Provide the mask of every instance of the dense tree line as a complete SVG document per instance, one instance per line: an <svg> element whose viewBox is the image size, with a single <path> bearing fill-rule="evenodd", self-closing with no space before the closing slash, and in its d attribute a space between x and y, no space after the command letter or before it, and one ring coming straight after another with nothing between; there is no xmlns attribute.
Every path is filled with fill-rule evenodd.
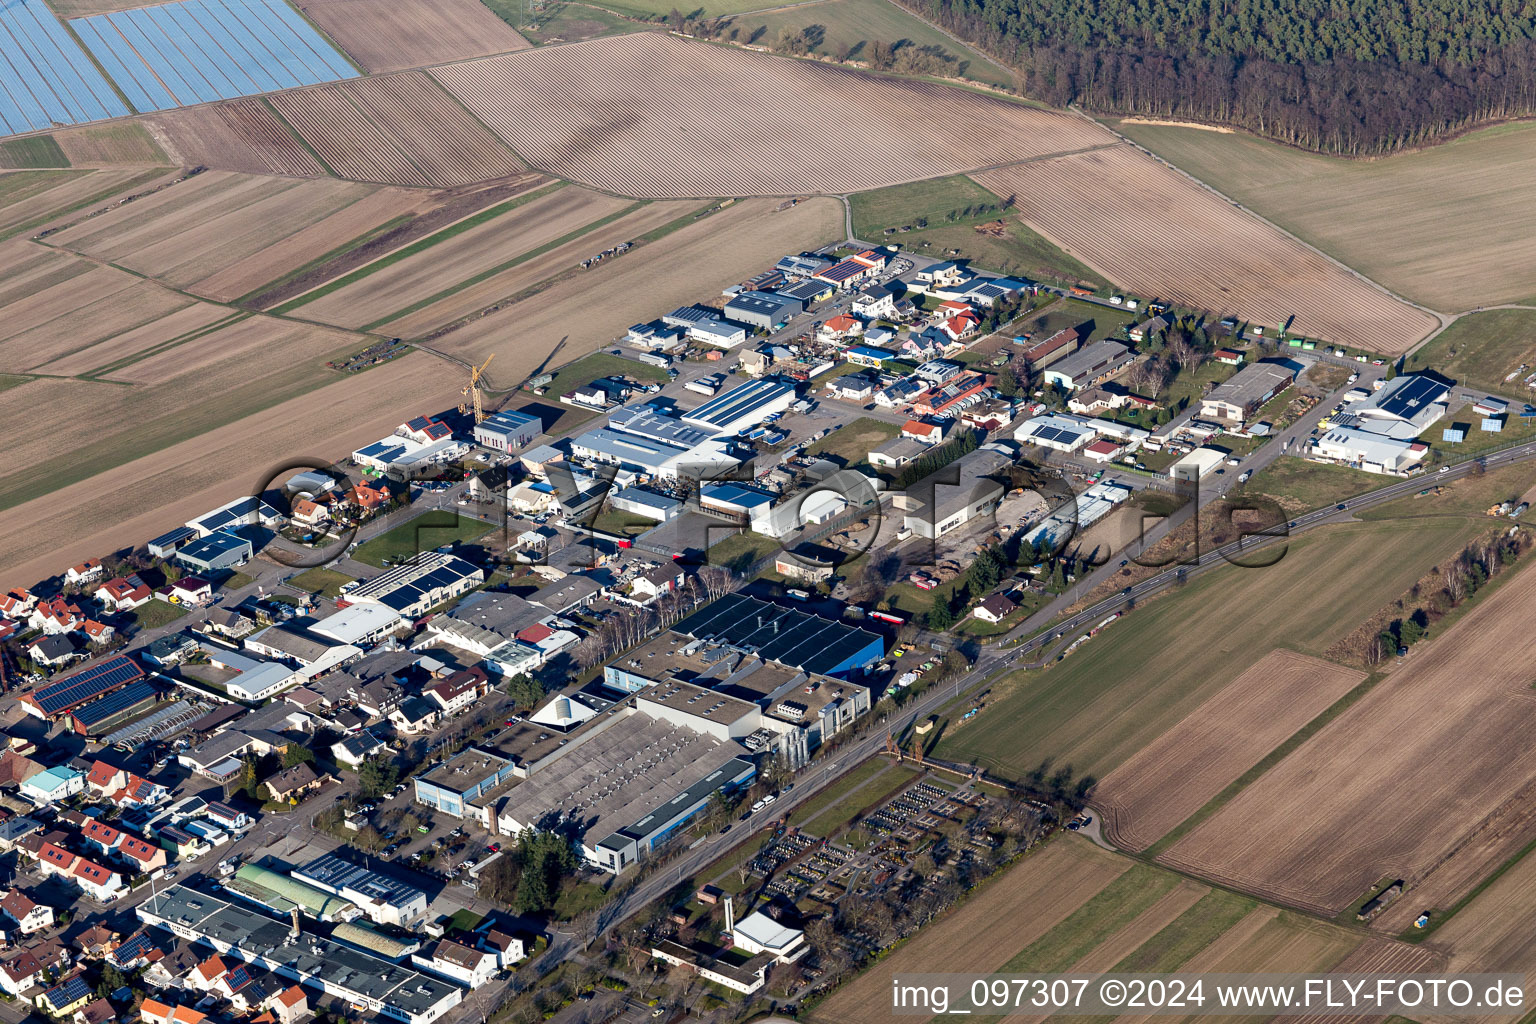
<svg viewBox="0 0 1536 1024"><path fill-rule="evenodd" d="M1536 14L1528 5L1442 0L1386 5L1360 0L1211 0L1189 3L1149 0L901 0L909 7L973 42L1017 70L1019 89L1055 105L1075 103L1093 110L1164 118L1208 120L1234 124L1294 145L1353 155L1369 155L1414 145L1482 121L1536 112Z"/></svg>

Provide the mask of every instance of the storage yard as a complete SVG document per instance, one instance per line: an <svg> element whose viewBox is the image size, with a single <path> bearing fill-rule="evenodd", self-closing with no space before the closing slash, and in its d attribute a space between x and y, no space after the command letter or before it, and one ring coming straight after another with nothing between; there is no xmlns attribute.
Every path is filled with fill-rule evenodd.
<svg viewBox="0 0 1536 1024"><path fill-rule="evenodd" d="M1144 850L1199 809L1281 743L1365 679L1365 673L1281 649L1268 654L1102 780L1093 801L1103 815L1107 837L1117 846L1137 853Z"/></svg>
<svg viewBox="0 0 1536 1024"><path fill-rule="evenodd" d="M411 0L405 3L382 4L366 0L303 0L296 5L368 71L379 73L526 48L530 44L519 34L477 0Z"/></svg>
<svg viewBox="0 0 1536 1024"><path fill-rule="evenodd" d="M1016 196L1019 216L1033 229L1124 288L1222 314L1236 313L1261 325L1286 325L1294 332L1385 353L1402 353L1440 324L1435 317L1398 300L1129 145L1118 146L979 174L975 179L997 195Z"/></svg>
<svg viewBox="0 0 1536 1024"><path fill-rule="evenodd" d="M431 72L534 167L613 192L645 198L774 195L854 191L1110 143L1114 138L1081 118L943 86L895 79L876 79L840 67L785 59L643 33L453 64ZM662 92L693 100L687 106L660 106L651 101ZM796 105L762 105L762 96L796 96ZM901 144L894 144L887 128L902 124ZM654 154L658 159L636 160L635 154ZM672 149L679 159L661 157Z"/></svg>
<svg viewBox="0 0 1536 1024"><path fill-rule="evenodd" d="M1522 627L1536 594L1536 575L1521 571L1378 686L1163 855L1169 864L1307 909L1336 914L1386 873L1398 874L1411 883L1452 851L1484 814L1504 804L1536 776L1536 753L1519 738L1536 728L1536 698L1531 693L1529 665L1536 656L1536 637ZM1411 800L1382 799L1386 792L1412 793Z"/></svg>

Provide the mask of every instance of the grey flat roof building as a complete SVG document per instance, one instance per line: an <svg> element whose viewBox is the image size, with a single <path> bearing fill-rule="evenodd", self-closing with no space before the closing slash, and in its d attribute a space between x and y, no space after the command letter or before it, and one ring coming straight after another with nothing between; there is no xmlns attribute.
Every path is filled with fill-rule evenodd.
<svg viewBox="0 0 1536 1024"><path fill-rule="evenodd" d="M197 571L210 572L232 568L249 560L254 552L252 542L226 530L219 530L199 539L193 540L176 550L172 556L179 562Z"/></svg>
<svg viewBox="0 0 1536 1024"><path fill-rule="evenodd" d="M475 426L473 434L476 442L499 451L505 452L528 445L543 431L542 420L537 416L514 410L505 410L491 415Z"/></svg>
<svg viewBox="0 0 1536 1024"><path fill-rule="evenodd" d="M804 311L804 303L792 296L772 292L750 291L739 294L726 303L723 310L725 317L736 322L764 329L770 329Z"/></svg>
<svg viewBox="0 0 1536 1024"><path fill-rule="evenodd" d="M149 924L160 926L189 941L203 942L221 952L273 971L277 975L316 987L404 1024L431 1024L463 1000L463 990L452 984L310 933L291 936L290 925L178 884L153 896L134 910L140 919Z"/></svg>

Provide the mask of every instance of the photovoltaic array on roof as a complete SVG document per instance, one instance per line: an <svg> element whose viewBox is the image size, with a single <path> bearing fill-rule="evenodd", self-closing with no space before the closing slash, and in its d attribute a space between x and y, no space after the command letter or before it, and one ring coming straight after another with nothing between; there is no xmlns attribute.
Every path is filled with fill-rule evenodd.
<svg viewBox="0 0 1536 1024"><path fill-rule="evenodd" d="M146 933L141 932L132 936L121 944L118 948L109 954L109 958L120 968L142 957L146 957L157 948L155 944Z"/></svg>
<svg viewBox="0 0 1536 1024"><path fill-rule="evenodd" d="M144 673L132 659L125 655L113 655L86 669L37 690L31 695L33 702L46 715L60 714L118 687L124 686L143 677Z"/></svg>
<svg viewBox="0 0 1536 1024"><path fill-rule="evenodd" d="M92 993L90 986L86 983L83 977L77 975L47 990L46 995L49 1002L57 1009L82 999L89 998Z"/></svg>
<svg viewBox="0 0 1536 1024"><path fill-rule="evenodd" d="M228 971L224 977L225 983L231 991L237 991L251 981L251 977L245 965L241 964Z"/></svg>
<svg viewBox="0 0 1536 1024"><path fill-rule="evenodd" d="M1391 395L1379 404L1379 408L1384 414L1404 419L1410 419L1426 405L1439 401L1447 390L1444 384L1430 377L1416 375L1404 379L1408 382L1397 387Z"/></svg>
<svg viewBox="0 0 1536 1024"><path fill-rule="evenodd" d="M813 673L832 674L842 670L853 659L867 651L877 656L884 647L879 637L867 631L807 613L754 599L733 593L683 619L674 630L695 639L710 641Z"/></svg>
<svg viewBox="0 0 1536 1024"><path fill-rule="evenodd" d="M70 715L82 726L88 728L107 720L141 703L152 699L156 694L155 688L147 681L140 681L76 708Z"/></svg>

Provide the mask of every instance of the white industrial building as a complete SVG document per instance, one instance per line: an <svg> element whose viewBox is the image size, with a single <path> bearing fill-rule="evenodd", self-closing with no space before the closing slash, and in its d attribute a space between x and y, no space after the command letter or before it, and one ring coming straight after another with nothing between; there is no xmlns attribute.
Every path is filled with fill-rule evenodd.
<svg viewBox="0 0 1536 1024"><path fill-rule="evenodd" d="M773 378L761 378L739 386L682 415L683 422L722 435L734 435L764 420L768 415L786 412L797 399L795 384Z"/></svg>
<svg viewBox="0 0 1536 1024"><path fill-rule="evenodd" d="M542 420L537 416L514 410L504 410L491 415L475 426L473 433L475 441L482 446L501 452L509 452L526 446L542 433Z"/></svg>
<svg viewBox="0 0 1536 1024"><path fill-rule="evenodd" d="M1105 482L1092 485L1068 503L1055 510L1025 535L1024 543L1052 551L1059 550L1074 536L1106 516L1120 504L1130 499L1133 493L1129 486Z"/></svg>
<svg viewBox="0 0 1536 1024"><path fill-rule="evenodd" d="M1098 429L1095 421L1068 414L1049 412L1026 421L1015 430L1014 439L1022 444L1037 446L1070 453L1078 451L1095 439Z"/></svg>
<svg viewBox="0 0 1536 1024"><path fill-rule="evenodd" d="M720 475L739 464L728 441L712 439L687 447L620 430L597 428L571 439L571 452L574 457L669 481L687 478L707 478Z"/></svg>
<svg viewBox="0 0 1536 1024"><path fill-rule="evenodd" d="M190 529L199 537L207 537L221 530L230 530L244 526L269 526L280 525L284 518L281 512L260 498L247 496L227 503L185 524Z"/></svg>
<svg viewBox="0 0 1536 1024"><path fill-rule="evenodd" d="M991 477L1012 463L1013 455L995 444L987 444L931 475L894 499L895 506L904 513L903 526L918 536L934 540L991 513L1004 495L1004 484Z"/></svg>
<svg viewBox="0 0 1536 1024"><path fill-rule="evenodd" d="M1445 382L1426 374L1411 374L1391 380L1365 402L1356 404L1350 411L1360 420L1358 425L1361 430L1402 440L1415 437L1448 414L1450 387Z"/></svg>
<svg viewBox="0 0 1536 1024"><path fill-rule="evenodd" d="M409 561L357 586L344 597L347 605L378 605L392 610L402 619L418 618L437 606L462 595L485 581L484 571L463 559L445 552L424 552Z"/></svg>
<svg viewBox="0 0 1536 1024"><path fill-rule="evenodd" d="M1135 357L1126 346L1118 342L1105 340L1090 344L1074 353L1044 369L1042 376L1046 385L1054 385L1068 391L1073 391L1103 382L1128 365Z"/></svg>
<svg viewBox="0 0 1536 1024"><path fill-rule="evenodd" d="M1204 447L1195 449L1169 466L1167 472L1169 479L1179 481L1191 482L1199 480L1213 472L1223 464L1229 453L1219 449Z"/></svg>
<svg viewBox="0 0 1536 1024"><path fill-rule="evenodd" d="M1349 465L1369 472L1398 475L1405 474L1418 466L1428 454L1429 446L1421 441L1392 437L1349 426L1336 426L1319 436L1312 449L1313 454L1319 458Z"/></svg>

